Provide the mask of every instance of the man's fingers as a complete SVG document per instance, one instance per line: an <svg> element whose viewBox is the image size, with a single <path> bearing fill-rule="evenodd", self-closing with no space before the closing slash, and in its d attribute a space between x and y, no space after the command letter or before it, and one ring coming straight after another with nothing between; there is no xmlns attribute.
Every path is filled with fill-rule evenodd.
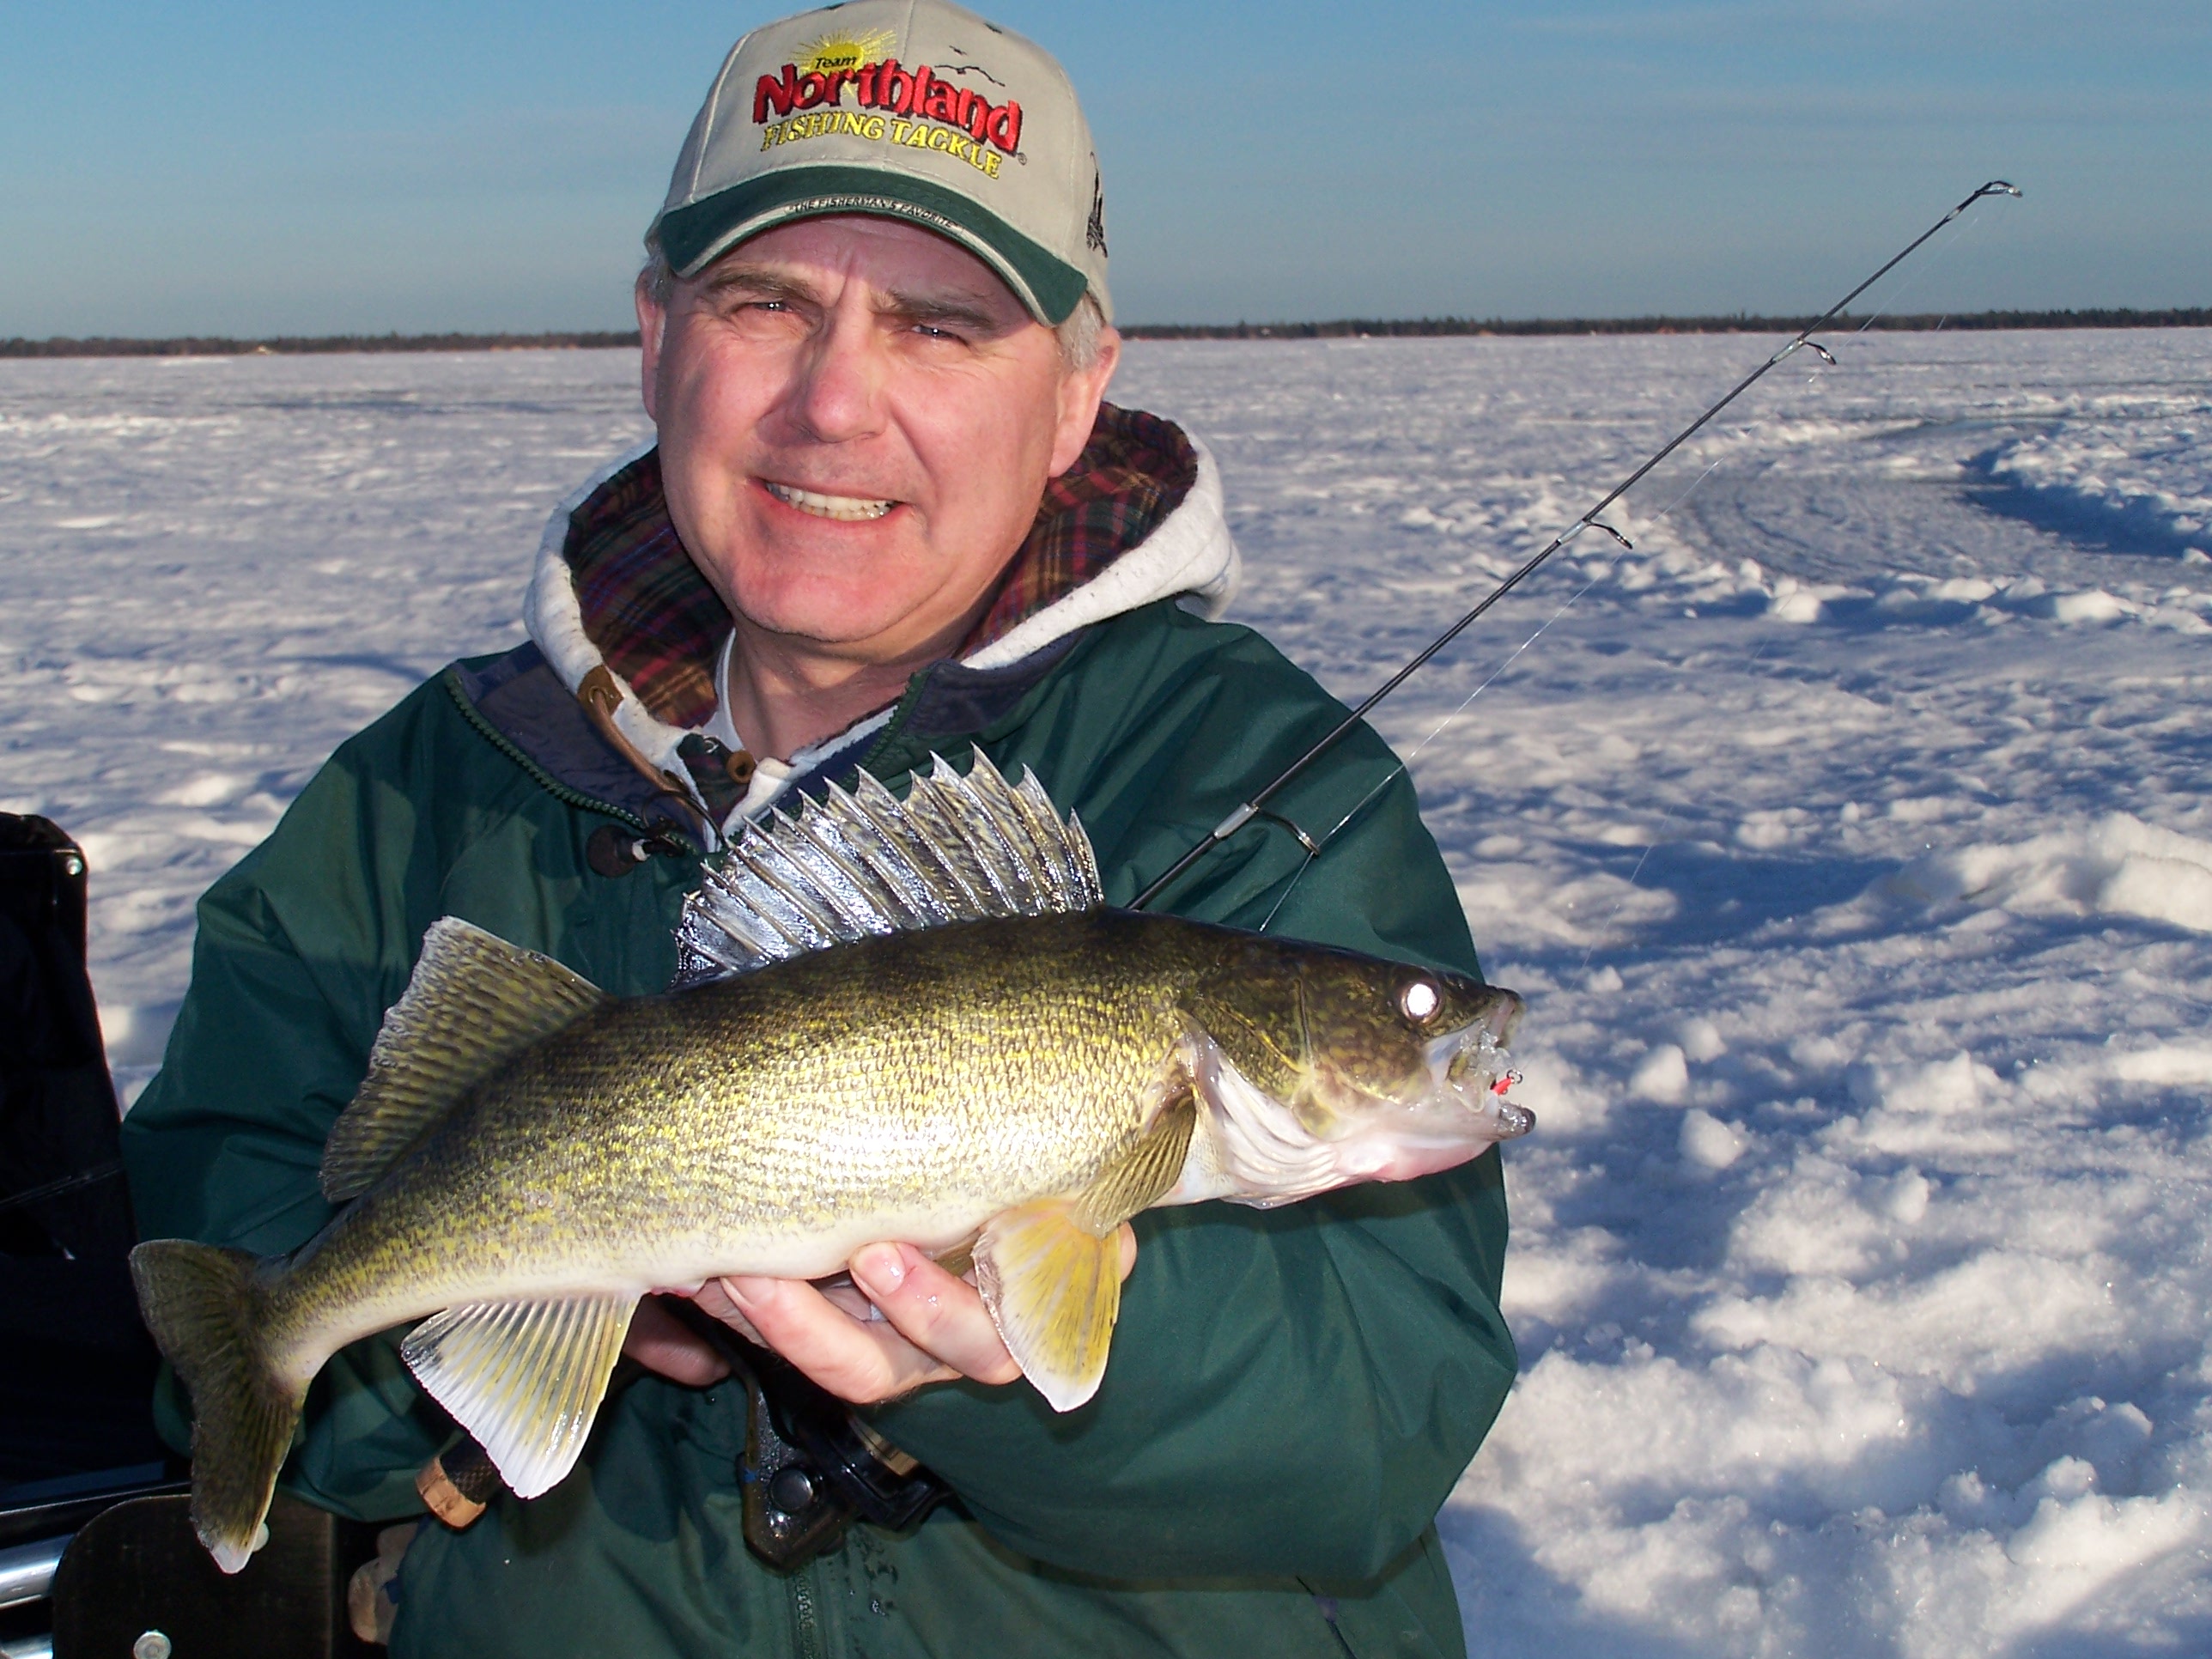
<svg viewBox="0 0 2212 1659"><path fill-rule="evenodd" d="M800 1281L733 1275L719 1281L741 1313L759 1330L766 1344L830 1392L854 1403L870 1403L892 1398L927 1382L949 1380L959 1374L908 1342L892 1325L881 1322L861 1322L833 1304L814 1285Z"/></svg>
<svg viewBox="0 0 2212 1659"><path fill-rule="evenodd" d="M763 1347L771 1346L738 1308L729 1294L722 1279L708 1279L689 1297L697 1308L719 1322L730 1327L751 1343Z"/></svg>
<svg viewBox="0 0 2212 1659"><path fill-rule="evenodd" d="M857 1252L849 1264L849 1273L888 1322L914 1346L962 1375L988 1383L1011 1382L1020 1376L975 1288L950 1273L910 1245L876 1244Z"/></svg>
<svg viewBox="0 0 2212 1659"><path fill-rule="evenodd" d="M924 1383L963 1376L995 1385L1012 1382L1021 1376L975 1285L948 1273L912 1245L869 1245L854 1255L848 1269L855 1291L838 1283L828 1291L805 1282L749 1276L729 1276L707 1282L693 1297L697 1306L778 1352L830 1393L858 1404L893 1398ZM1133 1231L1125 1223L1117 1232L1120 1273L1126 1279L1138 1255Z"/></svg>
<svg viewBox="0 0 2212 1659"><path fill-rule="evenodd" d="M659 1375L687 1386L705 1387L726 1376L731 1370L726 1361L702 1337L686 1327L655 1297L648 1296L637 1304L623 1345L623 1352Z"/></svg>

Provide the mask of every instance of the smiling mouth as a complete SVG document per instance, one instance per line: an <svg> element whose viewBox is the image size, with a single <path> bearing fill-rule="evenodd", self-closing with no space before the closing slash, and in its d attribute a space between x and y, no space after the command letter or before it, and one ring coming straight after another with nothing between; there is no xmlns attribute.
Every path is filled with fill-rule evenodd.
<svg viewBox="0 0 2212 1659"><path fill-rule="evenodd" d="M763 485L774 497L801 512L836 521L856 522L880 520L900 503L891 500L861 498L819 493L763 478Z"/></svg>

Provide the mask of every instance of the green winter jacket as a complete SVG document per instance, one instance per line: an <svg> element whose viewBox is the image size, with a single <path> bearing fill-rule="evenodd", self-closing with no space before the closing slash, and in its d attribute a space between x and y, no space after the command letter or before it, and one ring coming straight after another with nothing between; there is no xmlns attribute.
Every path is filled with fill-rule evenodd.
<svg viewBox="0 0 2212 1659"><path fill-rule="evenodd" d="M467 1532L426 1522L401 1570L394 1654L694 1656L1452 1655L1464 1650L1454 1590L1432 1520L1503 1404L1516 1362L1498 1304L1507 1221L1496 1152L1413 1183L1363 1187L1266 1212L1218 1202L1145 1213L1105 1382L1091 1405L1060 1418L1026 1386L937 1385L871 1413L878 1431L939 1473L959 1497L903 1535L856 1523L842 1546L787 1577L761 1565L740 1536L744 1393L640 1378L611 1396L577 1472L539 1500L506 1499ZM200 905L192 981L161 1073L125 1120L125 1152L142 1231L274 1253L296 1249L330 1217L315 1178L322 1141L362 1076L384 1011L401 995L428 925L453 914L560 960L613 994L658 992L673 970L672 931L697 860L660 855L617 878L592 870L586 839L609 822L641 827L652 808L636 778L590 729L535 646L453 666L336 752L265 842L213 887ZM855 762L896 788L934 752L963 763L973 743L1013 777L1026 765L1091 833L1111 903L1132 896L1341 715L1341 708L1255 635L1157 602L1089 626L1010 666L982 671L946 662L915 677L889 725L827 769L848 779ZM1478 966L1455 893L1395 759L1363 726L1171 891L1162 908L1465 972ZM421 1514L412 1475L453 1433L398 1361L394 1332L337 1355L313 1385L286 1486L337 1512L378 1522ZM182 1401L173 1387L161 1402L168 1433L182 1441ZM1321 835L1352 817L1311 858L1297 830Z"/></svg>

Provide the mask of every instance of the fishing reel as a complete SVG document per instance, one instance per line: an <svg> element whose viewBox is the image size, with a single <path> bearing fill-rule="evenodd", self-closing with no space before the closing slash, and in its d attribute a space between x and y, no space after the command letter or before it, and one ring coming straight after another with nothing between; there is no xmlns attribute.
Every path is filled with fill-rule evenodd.
<svg viewBox="0 0 2212 1659"><path fill-rule="evenodd" d="M671 1299L670 1310L720 1352L747 1393L747 1431L736 1473L743 1495L743 1532L748 1547L766 1565L787 1573L836 1545L854 1519L896 1531L909 1528L952 1493L945 1482L878 1435L842 1400L824 1390L787 1361L681 1301ZM466 1436L425 1465L416 1482L432 1513L456 1529L471 1526L503 1487L496 1470L481 1447Z"/></svg>
<svg viewBox="0 0 2212 1659"><path fill-rule="evenodd" d="M743 1493L744 1533L748 1546L766 1565L791 1571L837 1543L855 1518L896 1531L915 1525L951 1492L941 1480L877 1433L842 1401L826 1392L780 1356L724 1329L728 1342L715 1341L747 1388L749 1409L745 1447L738 1471Z"/></svg>

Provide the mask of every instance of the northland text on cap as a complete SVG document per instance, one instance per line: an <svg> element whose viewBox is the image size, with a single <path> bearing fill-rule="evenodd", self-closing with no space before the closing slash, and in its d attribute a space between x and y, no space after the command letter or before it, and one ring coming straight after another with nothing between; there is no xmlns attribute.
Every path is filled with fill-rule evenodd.
<svg viewBox="0 0 2212 1659"><path fill-rule="evenodd" d="M1102 179L1090 131L1066 72L1041 47L943 0L859 0L776 21L749 33L730 52L684 143L665 202L648 235L678 276L690 276L740 241L781 222L827 214L862 213L907 219L955 240L991 265L1041 321L1059 325L1088 290L1110 322Z"/></svg>

